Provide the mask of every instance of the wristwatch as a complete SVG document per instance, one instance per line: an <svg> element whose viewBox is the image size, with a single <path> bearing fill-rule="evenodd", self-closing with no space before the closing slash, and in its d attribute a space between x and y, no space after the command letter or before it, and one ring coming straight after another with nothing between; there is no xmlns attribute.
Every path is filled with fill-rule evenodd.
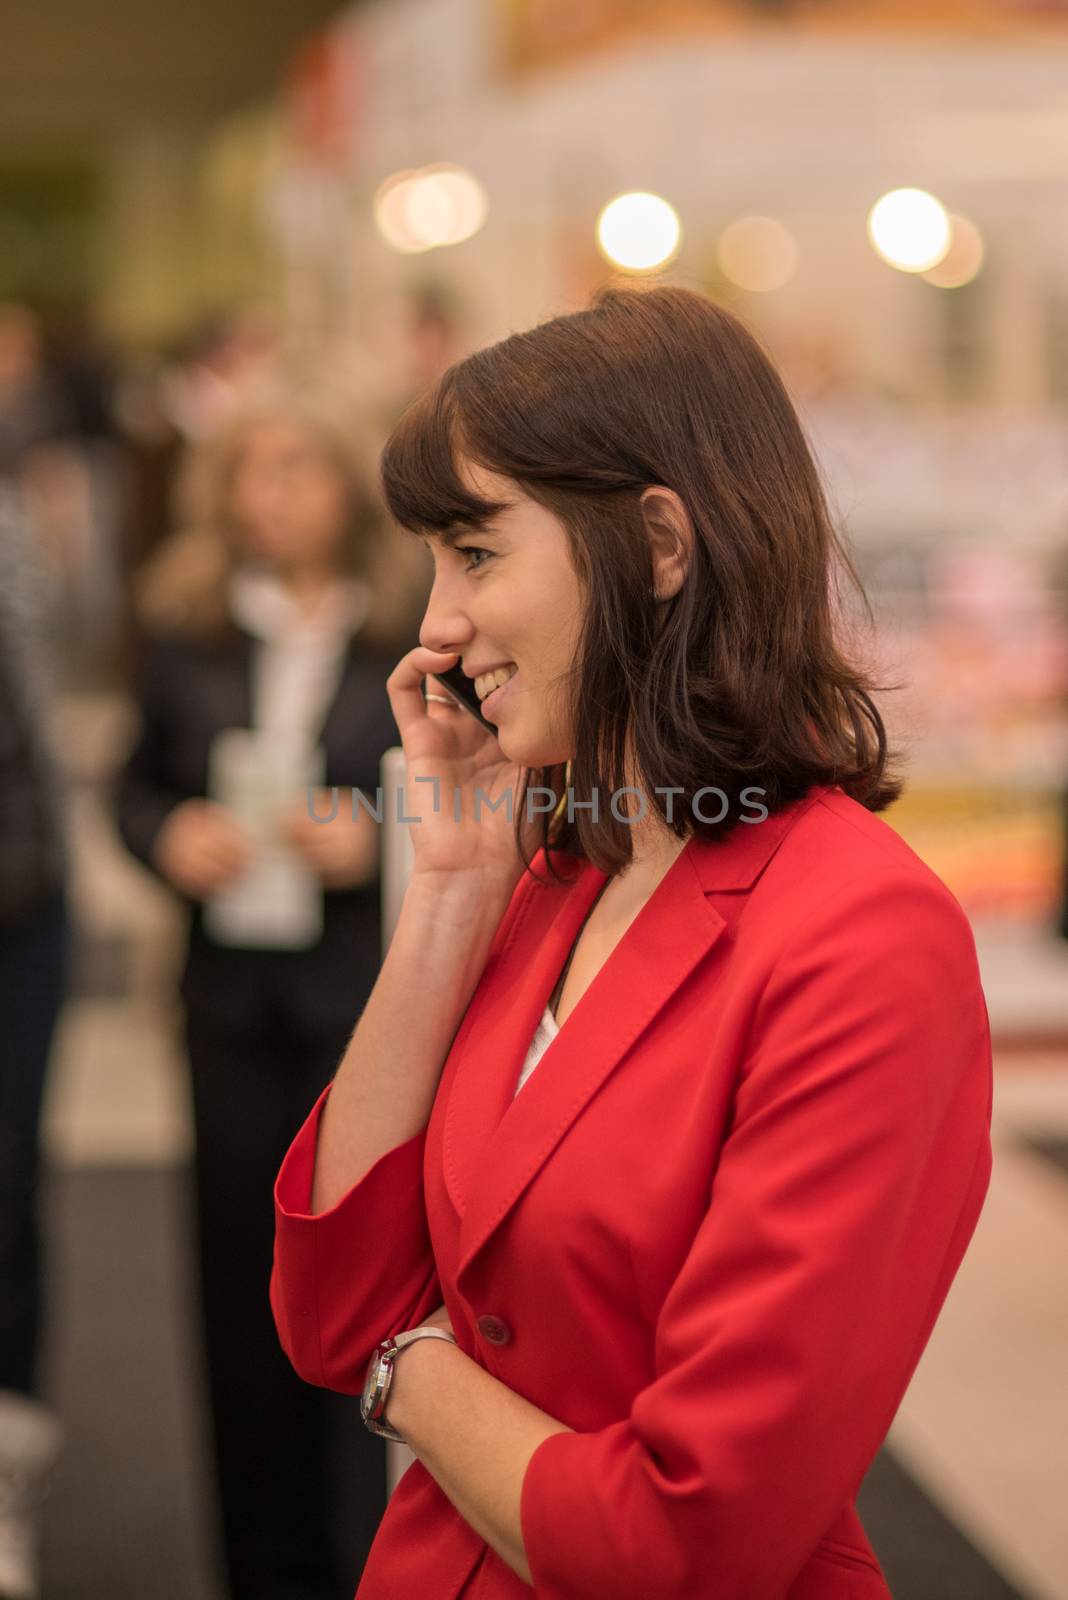
<svg viewBox="0 0 1068 1600"><path fill-rule="evenodd" d="M449 1330L429 1324L406 1331L377 1345L370 1361L361 1400L361 1410L364 1422L372 1432L400 1443L405 1443L404 1437L391 1427L384 1417L385 1408L391 1386L395 1359L401 1350L419 1338L430 1337L444 1339L454 1344L458 1342Z"/></svg>

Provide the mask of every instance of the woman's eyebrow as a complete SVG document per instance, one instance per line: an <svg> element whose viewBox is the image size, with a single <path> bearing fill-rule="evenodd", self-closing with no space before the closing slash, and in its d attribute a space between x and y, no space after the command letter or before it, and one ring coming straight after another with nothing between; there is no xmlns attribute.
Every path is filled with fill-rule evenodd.
<svg viewBox="0 0 1068 1600"><path fill-rule="evenodd" d="M431 549L435 544L445 548L453 548L460 540L485 536L494 537L499 531L490 526L454 524L440 531L435 530L417 535Z"/></svg>
<svg viewBox="0 0 1068 1600"><path fill-rule="evenodd" d="M463 531L459 525L454 525L443 530L419 531L417 536L427 549L431 550L436 547L451 548L462 535Z"/></svg>

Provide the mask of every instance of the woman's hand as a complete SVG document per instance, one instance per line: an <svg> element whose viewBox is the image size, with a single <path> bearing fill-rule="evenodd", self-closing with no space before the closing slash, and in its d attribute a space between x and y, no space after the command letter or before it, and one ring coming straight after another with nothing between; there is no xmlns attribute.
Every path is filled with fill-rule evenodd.
<svg viewBox="0 0 1068 1600"><path fill-rule="evenodd" d="M164 877L186 897L202 899L222 889L242 874L250 860L250 847L235 817L222 806L204 799L188 799L172 809L159 831L152 849L152 860Z"/></svg>
<svg viewBox="0 0 1068 1600"><path fill-rule="evenodd" d="M406 758L407 778L405 815L423 819L410 824L414 858L412 878L471 873L485 883L494 879L509 893L524 868L515 843L513 818L526 770L505 758L495 736L440 688L430 688L444 700L424 701L422 686L428 674L446 671L458 661L457 653L443 653L419 645L404 656L386 682ZM531 852L536 845L536 822L523 823ZM474 815L476 796L480 798L479 816Z"/></svg>
<svg viewBox="0 0 1068 1600"><path fill-rule="evenodd" d="M336 815L330 816L335 797L330 789L317 790L314 809L317 816L331 820L315 820L306 804L296 807L283 818L280 825L281 835L311 868L327 889L345 889L372 881L379 871L379 825L364 806L359 805L354 819L352 807L352 789L340 788L336 798Z"/></svg>

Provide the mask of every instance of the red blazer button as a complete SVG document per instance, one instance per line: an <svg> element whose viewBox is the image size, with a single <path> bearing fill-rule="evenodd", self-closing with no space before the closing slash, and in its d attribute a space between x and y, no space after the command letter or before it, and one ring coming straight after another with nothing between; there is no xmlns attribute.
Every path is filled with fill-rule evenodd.
<svg viewBox="0 0 1068 1600"><path fill-rule="evenodd" d="M491 1315L485 1315L478 1318L477 1327L482 1336L489 1342L496 1345L502 1345L508 1343L512 1336L510 1328L502 1319Z"/></svg>

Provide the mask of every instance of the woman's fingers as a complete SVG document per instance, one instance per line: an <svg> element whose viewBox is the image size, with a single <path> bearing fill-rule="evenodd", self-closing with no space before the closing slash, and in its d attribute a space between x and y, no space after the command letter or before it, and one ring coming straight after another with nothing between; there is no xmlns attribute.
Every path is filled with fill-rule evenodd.
<svg viewBox="0 0 1068 1600"><path fill-rule="evenodd" d="M399 663L387 680L387 689L405 753L409 761L426 757L437 759L469 759L484 746L492 751L496 737L479 724L442 686L435 683L431 674L446 672L459 661L458 652L439 652L420 646L409 652ZM430 692L424 700L424 683Z"/></svg>
<svg viewBox="0 0 1068 1600"><path fill-rule="evenodd" d="M193 860L193 871L224 877L238 873L247 865L247 858L243 853L202 853Z"/></svg>
<svg viewBox="0 0 1068 1600"><path fill-rule="evenodd" d="M423 697L423 682L430 673L447 671L459 659L458 652L440 652L418 645L402 657L387 680L387 688L399 730L403 733L406 726L417 718L426 717L428 710Z"/></svg>
<svg viewBox="0 0 1068 1600"><path fill-rule="evenodd" d="M225 870L243 865L249 855L249 845L237 825L228 817L212 820L210 825L204 827L197 841L198 850L202 861Z"/></svg>

